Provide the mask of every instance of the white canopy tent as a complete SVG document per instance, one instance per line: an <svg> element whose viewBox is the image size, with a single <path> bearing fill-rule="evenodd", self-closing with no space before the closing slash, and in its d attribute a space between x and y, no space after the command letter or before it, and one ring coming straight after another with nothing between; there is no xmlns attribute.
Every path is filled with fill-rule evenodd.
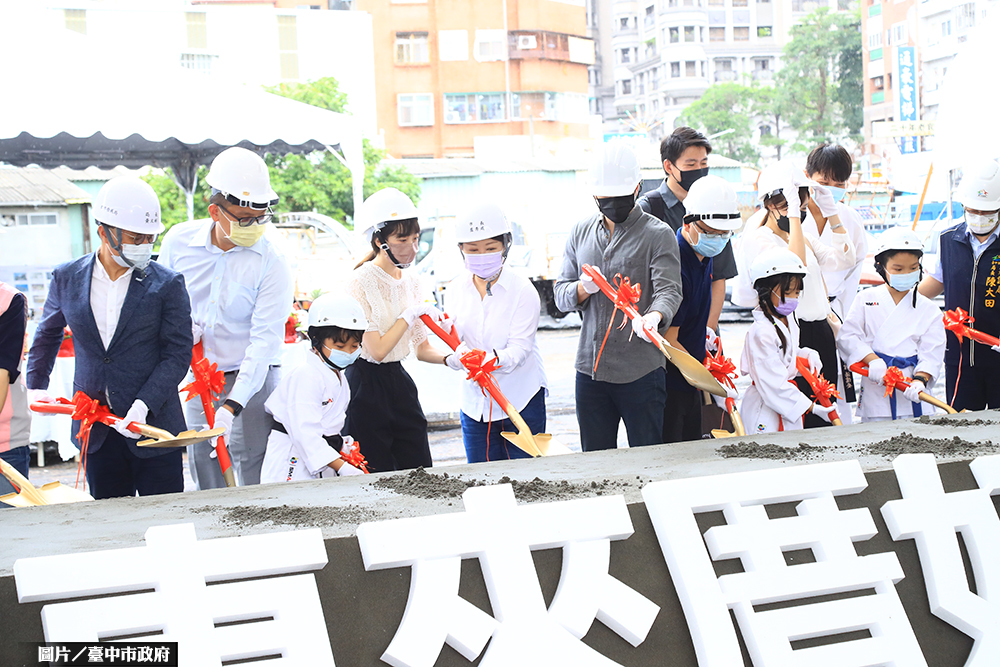
<svg viewBox="0 0 1000 667"><path fill-rule="evenodd" d="M238 145L263 154L305 153L330 149L351 171L355 211L361 206L364 168L361 134L352 117L266 93L262 89L233 83L178 68L152 70L125 53L96 50L85 37L66 30L44 31L27 20L9 23L0 33L0 75L6 98L0 118L0 160L20 167L32 164L48 168L63 165L76 168L124 166L134 168L145 166L170 167L188 199L188 214L193 215L193 195L198 165L207 164L225 148Z"/></svg>

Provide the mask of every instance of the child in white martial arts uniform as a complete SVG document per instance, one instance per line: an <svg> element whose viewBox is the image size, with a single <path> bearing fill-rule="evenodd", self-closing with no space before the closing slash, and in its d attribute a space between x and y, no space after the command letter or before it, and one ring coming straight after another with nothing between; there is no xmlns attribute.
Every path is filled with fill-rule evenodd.
<svg viewBox="0 0 1000 667"><path fill-rule="evenodd" d="M788 249L771 249L760 254L750 267L750 280L758 294L758 306L753 312L754 322L746 336L741 362L741 373L750 375L753 382L745 394L739 410L749 433L756 433L803 429L803 414L812 413L828 421L833 407L828 408L815 403L798 389L792 380L797 377L796 358L800 356L806 358L813 373L818 374L821 369L819 355L815 350L799 347L798 325L792 313L797 306L806 268L798 257Z"/></svg>
<svg viewBox="0 0 1000 667"><path fill-rule="evenodd" d="M863 362L868 365L868 378L862 378L859 415L863 421L878 421L921 415L923 411L919 396L940 372L944 361L946 339L940 308L916 290L921 277L922 244L918 236L908 228L896 227L886 231L877 238L875 249L875 268L887 283L862 291L855 300L838 336L838 347L847 364ZM895 366L907 377L915 378L909 389L886 396L883 379L888 366Z"/></svg>
<svg viewBox="0 0 1000 667"><path fill-rule="evenodd" d="M486 352L486 361L495 356L499 365L493 374L502 392L520 414L533 433L544 433L546 425L545 395L547 382L536 337L540 313L540 302L537 290L527 278L503 267L512 241L512 227L498 205L486 203L478 205L463 213L456 222L456 238L467 268L449 286L446 293L446 310L453 321L462 344L445 362L451 369L466 373L460 357L474 348ZM463 381L461 422L467 458L470 463L520 458L530 455L502 438L501 432L517 430L500 406L487 395L473 379Z"/></svg>
<svg viewBox="0 0 1000 667"><path fill-rule="evenodd" d="M274 419L261 472L261 483L278 482L362 474L361 470L346 462L341 456L341 450L350 447L352 440L341 436L350 397L350 389L343 371L359 356L362 337L368 325L361 306L348 295L327 294L315 299L309 311L309 336L312 348L305 361L286 375L265 403L265 409Z"/></svg>

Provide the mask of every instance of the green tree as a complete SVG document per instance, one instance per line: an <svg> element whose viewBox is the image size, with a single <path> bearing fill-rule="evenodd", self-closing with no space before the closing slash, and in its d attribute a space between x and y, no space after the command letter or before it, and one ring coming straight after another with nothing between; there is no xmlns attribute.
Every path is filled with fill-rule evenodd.
<svg viewBox="0 0 1000 667"><path fill-rule="evenodd" d="M349 225L348 220L354 216L351 174L339 159L328 152L315 152L309 155L268 155L266 159L270 168L272 185L281 197L277 211L315 211L331 216ZM419 202L421 181L402 166L382 166L386 153L363 140L363 152L366 169L363 191L365 197L384 187L395 187L409 196L415 203ZM341 113L346 111L347 96L339 90L339 86L335 78L327 77L304 83L287 83L265 89L269 92Z"/></svg>
<svg viewBox="0 0 1000 667"><path fill-rule="evenodd" d="M713 141L713 146L716 151L730 158L753 164L759 159L759 152L752 142L754 130L754 117L757 111L755 104L756 87L749 86L734 82L716 83L709 87L699 100L688 106L680 117L680 122L699 129L708 135L726 132Z"/></svg>
<svg viewBox="0 0 1000 667"><path fill-rule="evenodd" d="M776 148L777 159L782 160L782 148L788 143L788 139L780 137L783 125L785 110L789 101L781 88L773 86L755 86L753 90L753 107L755 115L762 120L766 120L771 131L767 134L762 134L760 138L760 145Z"/></svg>
<svg viewBox="0 0 1000 667"><path fill-rule="evenodd" d="M778 84L788 99L794 103L786 105L785 116L790 126L798 132L800 141L794 147L805 151L818 141L831 141L846 134L857 134L861 126L861 47L860 16L857 10L850 12L830 12L828 8L820 7L790 29L791 39L783 49L783 65L777 75Z"/></svg>
<svg viewBox="0 0 1000 667"><path fill-rule="evenodd" d="M154 189L161 203L161 217L166 231L176 224L187 220L187 206L185 194L173 179L171 169L154 170L142 177ZM202 166L198 168L196 188L194 196L194 209L195 219L207 218L210 192L211 188L204 182L208 167ZM156 249L159 248L159 240L163 237L162 233L157 241Z"/></svg>

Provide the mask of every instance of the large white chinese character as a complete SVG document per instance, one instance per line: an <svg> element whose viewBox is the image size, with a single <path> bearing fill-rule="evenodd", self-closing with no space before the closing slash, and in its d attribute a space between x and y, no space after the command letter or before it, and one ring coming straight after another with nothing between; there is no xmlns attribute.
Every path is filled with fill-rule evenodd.
<svg viewBox="0 0 1000 667"><path fill-rule="evenodd" d="M979 458L970 465L980 489L945 494L933 454L904 454L893 462L903 499L885 503L882 512L893 540L915 539L932 613L974 639L975 644L966 663L966 667L994 667L1000 664L1000 521L990 496L1000 494L1000 456ZM971 592L956 533L961 533L971 562L977 593Z"/></svg>
<svg viewBox="0 0 1000 667"><path fill-rule="evenodd" d="M470 661L476 659L492 636L489 648L480 664L484 667L535 665L611 666L617 664L579 641L597 618L636 647L644 640L660 607L609 575L610 541L628 538L634 530L622 495L518 506L510 484L469 488L463 495L466 512L364 524L359 527L357 535L367 570L412 566L410 593L403 619L382 660L396 667L430 667L436 660L446 642ZM546 610L530 550L563 547L562 576L550 609ZM458 596L461 559L479 558L493 611L492 617Z"/></svg>
<svg viewBox="0 0 1000 667"><path fill-rule="evenodd" d="M306 574L252 581L234 581L239 579L320 570L328 561L320 529L197 541L193 524L150 527L146 532L144 547L22 559L13 564L18 596L21 603L149 590L153 592L44 605L41 614L46 641L95 642L113 637L144 635L158 642L180 642L182 666L219 665L224 661L283 654L283 665L334 666L334 662L314 576Z"/></svg>
<svg viewBox="0 0 1000 667"><path fill-rule="evenodd" d="M728 667L743 664L738 639L728 611L733 610L755 667L821 666L854 667L877 665L914 667L926 665L893 584L904 577L895 553L859 557L852 542L870 539L878 532L868 509L839 510L835 496L860 492L867 484L858 461L848 461L653 483L643 488L643 497L683 607L701 667ZM866 629L872 637L806 648L794 648L791 643ZM703 540L695 514L722 511L727 524L708 529ZM769 519L765 505L797 501L797 516ZM711 561L739 558L744 572L717 577ZM810 548L816 562L787 566L784 552ZM819 602L809 600L822 595L872 590L875 594Z"/></svg>

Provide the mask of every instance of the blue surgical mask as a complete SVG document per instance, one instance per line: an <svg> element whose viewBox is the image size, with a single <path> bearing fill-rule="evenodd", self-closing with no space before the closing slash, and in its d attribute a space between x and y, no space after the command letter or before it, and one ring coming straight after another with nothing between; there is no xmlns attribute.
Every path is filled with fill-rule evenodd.
<svg viewBox="0 0 1000 667"><path fill-rule="evenodd" d="M691 247L697 253L705 257L714 257L720 254L725 248L729 241L729 237L711 236L701 233L697 243Z"/></svg>
<svg viewBox="0 0 1000 667"><path fill-rule="evenodd" d="M846 194L846 189L833 186L827 186L833 197L836 202L841 202Z"/></svg>
<svg viewBox="0 0 1000 667"><path fill-rule="evenodd" d="M361 353L360 345L353 353L349 353L333 348L328 348L324 346L323 349L329 351L329 356L320 355L327 365L338 370L344 370L355 361L358 359Z"/></svg>
<svg viewBox="0 0 1000 667"><path fill-rule="evenodd" d="M892 288L900 292L909 292L912 288L918 284L920 276L920 270L902 274L888 274L889 284Z"/></svg>

